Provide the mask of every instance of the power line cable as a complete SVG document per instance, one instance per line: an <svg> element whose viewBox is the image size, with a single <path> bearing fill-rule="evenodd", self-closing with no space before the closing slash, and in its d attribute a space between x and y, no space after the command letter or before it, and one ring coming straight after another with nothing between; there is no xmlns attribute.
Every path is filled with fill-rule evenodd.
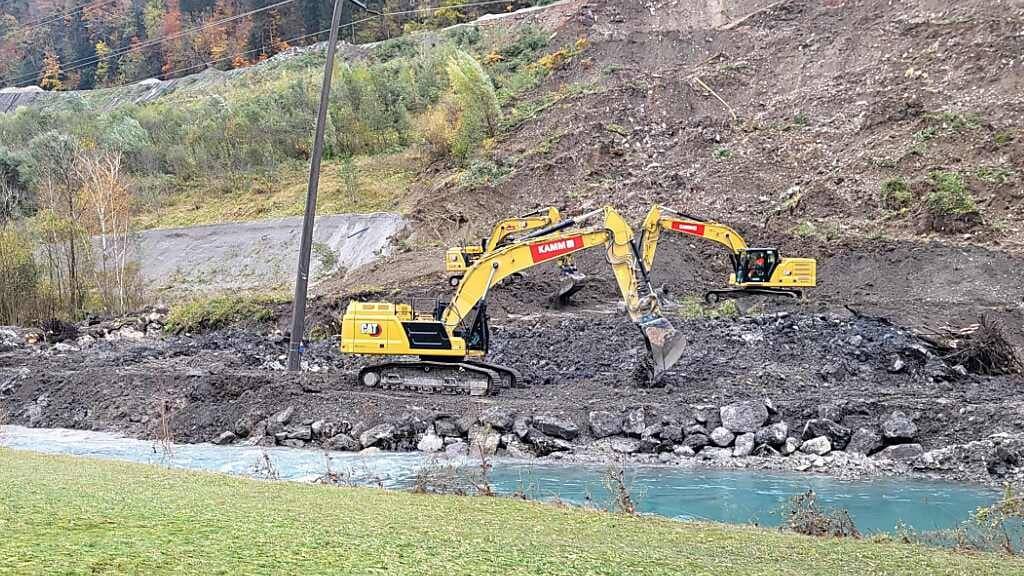
<svg viewBox="0 0 1024 576"><path fill-rule="evenodd" d="M264 45L263 46L213 60L182 68L174 69L161 75L167 77L180 73L202 68L230 59L264 50L270 46ZM343 29L386 16L404 15L438 10L436 8L423 8L402 11L388 12L373 12L374 16L368 17L343 24L339 29ZM484 1L463 4L456 6L452 8L473 7L500 4L506 4L511 0L486 0ZM289 44L329 32L329 28L320 31L285 40L283 41Z"/></svg>
<svg viewBox="0 0 1024 576"><path fill-rule="evenodd" d="M283 6L297 0L282 0L268 6L256 9L191 28L166 36L152 39L112 52L102 57L97 55L80 58L65 64L62 68L62 72L66 73L90 66L104 60L114 58L155 45L182 37L191 35L201 31ZM15 85L28 81L34 81L37 74L23 76L10 82Z"/></svg>
<svg viewBox="0 0 1024 576"><path fill-rule="evenodd" d="M81 59L71 62L72 66L62 68L62 73L66 73L87 67L99 62L119 57L138 50L225 23L243 18L256 13L272 9L296 1L294 0L282 0L272 5L250 11L174 34L170 36L153 39L100 57L96 56ZM392 16L437 11L437 7L388 12L378 12L374 16L347 23L342 27L347 27L379 18L383 16ZM456 9L508 3L512 0L487 0L483 1L466 3L446 7ZM26 75L10 83L15 85L28 81L34 81L38 73L30 75ZM185 69L193 69L226 59L221 58L213 61L208 61ZM177 69L162 74L167 77L182 70ZM330 30L305 35L302 38L321 34ZM264 46L258 49L245 52L247 53L267 48ZM91 60L86 63L81 60Z"/></svg>
<svg viewBox="0 0 1024 576"><path fill-rule="evenodd" d="M20 32L26 32L44 25L51 24L65 17L87 8L97 8L117 2L118 0L108 0L94 5L91 1L60 12L50 14L27 23L20 24L21 27Z"/></svg>

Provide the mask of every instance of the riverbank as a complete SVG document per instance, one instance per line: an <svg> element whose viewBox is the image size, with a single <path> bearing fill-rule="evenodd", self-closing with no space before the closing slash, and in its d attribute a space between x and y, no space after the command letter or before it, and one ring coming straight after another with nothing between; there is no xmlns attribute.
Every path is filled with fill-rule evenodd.
<svg viewBox="0 0 1024 576"><path fill-rule="evenodd" d="M353 574L614 574L762 574L766 573L831 574L1024 574L1024 563L991 555L966 555L879 540L816 539L770 530L627 516L499 498L428 496L379 490L254 481L219 475L168 470L160 467L33 454L0 448L0 482L5 504L0 510L0 527L5 535L0 572L13 574L87 571L95 574L256 573Z"/></svg>
<svg viewBox="0 0 1024 576"><path fill-rule="evenodd" d="M355 377L369 359L340 354L332 338L309 343L302 374L284 372L285 338L271 320L255 326L227 328L199 334L169 335L162 329L167 318L155 312L133 318L80 324L65 333L36 336L30 329L0 330L0 419L31 427L109 431L139 438L179 442L304 447L353 452L369 448L461 456L479 448L488 454L541 460L620 461L687 467L744 468L822 473L841 478L892 476L937 478L996 486L1024 479L1024 426L1020 376L989 376L963 372L963 367L946 363L909 329L877 319L839 314L809 314L798 310L723 319L674 318L689 340L682 362L667 375L665 388L642 389L630 380L630 370L641 351L637 334L627 320L596 307L569 313L539 309L527 319L500 313L503 303L532 279L495 291L495 343L491 361L521 368L524 386L482 398L366 388ZM314 303L310 318L333 320L344 301Z"/></svg>

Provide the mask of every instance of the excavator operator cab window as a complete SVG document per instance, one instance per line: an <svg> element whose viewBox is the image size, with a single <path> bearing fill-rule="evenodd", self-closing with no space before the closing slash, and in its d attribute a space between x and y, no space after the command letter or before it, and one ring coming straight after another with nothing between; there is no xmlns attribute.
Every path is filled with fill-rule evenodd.
<svg viewBox="0 0 1024 576"><path fill-rule="evenodd" d="M771 249L748 249L740 255L738 268L736 274L738 283L764 283L769 281L779 260L777 250Z"/></svg>

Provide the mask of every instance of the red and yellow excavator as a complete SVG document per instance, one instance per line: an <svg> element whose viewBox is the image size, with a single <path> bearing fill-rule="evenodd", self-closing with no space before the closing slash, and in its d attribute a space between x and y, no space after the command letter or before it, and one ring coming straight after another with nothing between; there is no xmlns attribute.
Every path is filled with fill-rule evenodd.
<svg viewBox="0 0 1024 576"><path fill-rule="evenodd" d="M693 217L659 205L654 205L645 218L641 235L642 262L645 270L650 270L653 264L659 240L663 231L680 233L717 242L730 250L730 260L733 270L728 281L731 288L710 290L704 294L707 302L714 302L723 297L749 295L785 296L799 299L802 295L802 289L816 286L816 260L807 258L782 258L776 248L750 248L740 234L728 226L716 222Z"/></svg>
<svg viewBox="0 0 1024 576"><path fill-rule="evenodd" d="M359 381L366 386L478 395L485 395L516 384L519 375L514 369L483 362L491 339L486 306L488 292L498 282L511 275L541 264L593 248L604 248L629 315L642 333L649 356L644 362L647 379L654 381L677 362L684 350L685 340L662 314L659 301L648 280L631 227L612 207L606 207L573 219L568 219L535 231L493 251L482 254L467 268L450 303L435 302L430 309L422 310L409 303L377 302L350 302L342 320L341 351L350 354L392 356L416 356L418 360L396 360L367 366L359 372ZM593 226L582 226L602 214L603 223Z"/></svg>
<svg viewBox="0 0 1024 576"><path fill-rule="evenodd" d="M482 239L480 243L448 248L445 255L445 265L449 284L456 288L471 265L483 256L509 244L523 234L539 230L557 224L561 221L561 214L556 207L546 207L518 217L504 219L495 224L489 237ZM559 303L566 303L571 296L583 288L586 277L576 269L572 257L567 255L557 259L560 270L561 280L558 290L554 297Z"/></svg>

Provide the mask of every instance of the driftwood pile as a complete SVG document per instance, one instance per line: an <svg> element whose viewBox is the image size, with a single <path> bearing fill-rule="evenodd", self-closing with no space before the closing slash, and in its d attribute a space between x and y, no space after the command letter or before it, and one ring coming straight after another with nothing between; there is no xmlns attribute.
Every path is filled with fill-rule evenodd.
<svg viewBox="0 0 1024 576"><path fill-rule="evenodd" d="M946 325L919 333L920 338L929 344L937 355L950 366L963 366L969 373L992 376L1024 373L1024 362L1012 343L1006 336L1006 331L1002 323L986 315L977 323L962 327L953 327Z"/></svg>

